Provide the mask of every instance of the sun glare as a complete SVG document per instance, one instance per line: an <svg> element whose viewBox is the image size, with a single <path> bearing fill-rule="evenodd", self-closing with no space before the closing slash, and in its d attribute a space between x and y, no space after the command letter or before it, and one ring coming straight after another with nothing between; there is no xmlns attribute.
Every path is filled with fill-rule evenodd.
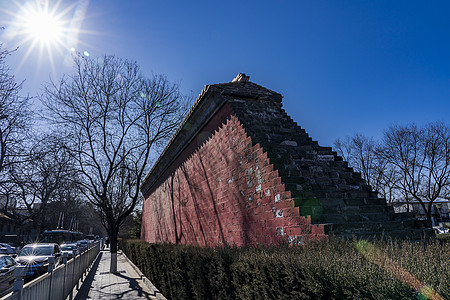
<svg viewBox="0 0 450 300"><path fill-rule="evenodd" d="M12 2L16 9L12 8L0 8L2 10L11 16L11 21L8 22L5 32L5 38L14 48L14 42L19 49L25 50L20 63L19 68L30 58L34 59L34 64L39 70L39 65L48 63L55 72L55 62L66 61L71 55L78 47L79 42L78 36L81 31L81 25L84 19L89 2L89 0L30 0L28 1L16 1ZM82 53L84 51L77 50Z"/></svg>
<svg viewBox="0 0 450 300"><path fill-rule="evenodd" d="M64 26L63 22L58 19L54 14L48 11L42 10L38 10L34 11L28 11L25 17L26 22L24 25L25 33L34 39L42 43L48 44L52 43L56 43L61 44L61 40L64 32Z"/></svg>

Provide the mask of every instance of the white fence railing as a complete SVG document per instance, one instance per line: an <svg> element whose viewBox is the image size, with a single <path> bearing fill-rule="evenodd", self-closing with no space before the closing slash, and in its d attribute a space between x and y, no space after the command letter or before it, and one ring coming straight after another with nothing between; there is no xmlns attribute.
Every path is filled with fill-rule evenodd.
<svg viewBox="0 0 450 300"><path fill-rule="evenodd" d="M72 296L72 292L74 288L78 284L81 277L86 274L88 268L93 262L100 251L101 243L97 242L86 251L72 259L62 264L53 270L49 266L49 272L24 285L23 284L23 277L26 271L26 267L17 267L15 273L16 279L14 286L13 291L2 298L0 300L59 300L66 299L69 295Z"/></svg>

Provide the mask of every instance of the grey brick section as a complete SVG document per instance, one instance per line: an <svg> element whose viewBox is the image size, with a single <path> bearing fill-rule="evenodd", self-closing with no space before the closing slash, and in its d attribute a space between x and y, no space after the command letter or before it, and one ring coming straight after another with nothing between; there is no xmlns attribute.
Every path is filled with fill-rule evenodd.
<svg viewBox="0 0 450 300"><path fill-rule="evenodd" d="M416 228L414 220L407 214L394 214L392 207L386 205L385 200L379 198L369 185L344 161L329 147L323 147L311 139L307 133L297 123L292 120L282 108L282 95L248 81L211 85L207 87L212 93L223 96L223 102L229 102L238 118L242 123L254 143L259 143L267 153L270 161L278 171L287 190L291 191L296 206L300 207L300 214L304 216L311 216L312 222L316 224L326 224L326 232L349 238L353 236L364 238L387 236L416 239L433 235L433 230Z"/></svg>

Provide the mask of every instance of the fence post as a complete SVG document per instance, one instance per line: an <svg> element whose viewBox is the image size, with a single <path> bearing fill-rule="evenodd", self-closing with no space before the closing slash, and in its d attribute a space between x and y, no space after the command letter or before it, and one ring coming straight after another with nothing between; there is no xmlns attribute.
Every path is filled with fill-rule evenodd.
<svg viewBox="0 0 450 300"><path fill-rule="evenodd" d="M48 259L49 264L47 272L52 274L50 274L49 292L48 293L49 300L51 299L52 288L53 274L53 267L55 263L55 256L50 256Z"/></svg>
<svg viewBox="0 0 450 300"><path fill-rule="evenodd" d="M71 290L69 296L69 300L72 300L73 298L73 287L75 286L74 282L75 274L75 265L77 253L77 250L73 250L72 252L73 254L72 271L71 287Z"/></svg>
<svg viewBox="0 0 450 300"><path fill-rule="evenodd" d="M64 266L64 270L63 285L63 297L65 297L66 296L65 292L66 288L66 284L67 268L67 253L65 252L63 253L62 254L62 258Z"/></svg>
<svg viewBox="0 0 450 300"><path fill-rule="evenodd" d="M76 283L76 288L78 292L79 288L78 268L79 261L81 257L81 251L80 254L77 259L74 259L74 272ZM75 273L76 271L76 275Z"/></svg>
<svg viewBox="0 0 450 300"><path fill-rule="evenodd" d="M23 284L24 282L23 277L25 276L27 267L25 266L17 266L14 272L14 275L16 278L14 282L13 289L13 294L17 295L17 300L21 300L22 298Z"/></svg>
<svg viewBox="0 0 450 300"><path fill-rule="evenodd" d="M55 258L54 256L50 256L48 259L48 263L49 263L47 272L50 273L52 273L54 264L55 262Z"/></svg>

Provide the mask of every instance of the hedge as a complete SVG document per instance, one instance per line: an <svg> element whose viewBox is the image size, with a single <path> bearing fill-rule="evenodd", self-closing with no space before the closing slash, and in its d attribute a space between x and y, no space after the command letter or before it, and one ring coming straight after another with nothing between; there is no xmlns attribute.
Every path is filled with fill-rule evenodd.
<svg viewBox="0 0 450 300"><path fill-rule="evenodd" d="M282 245L267 247L234 247L230 246L211 248L183 245L161 244L151 244L136 240L120 240L119 246L124 252L168 299L419 299L425 299L439 296L450 300L450 244L400 241L381 241L371 242L330 238L326 241L309 243L301 247Z"/></svg>

